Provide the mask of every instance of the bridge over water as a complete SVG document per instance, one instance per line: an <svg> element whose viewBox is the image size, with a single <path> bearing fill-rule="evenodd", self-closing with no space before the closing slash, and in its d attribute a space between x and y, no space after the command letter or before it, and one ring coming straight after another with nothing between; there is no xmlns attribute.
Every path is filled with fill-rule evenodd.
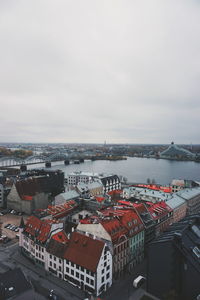
<svg viewBox="0 0 200 300"><path fill-rule="evenodd" d="M78 155L68 154L60 152L55 152L55 153L48 155L33 155L28 157L24 159L12 156L8 156L2 157L0 159L0 167L10 167L19 166L23 169L26 170L26 166L29 165L33 164L44 163L46 167L51 167L51 163L54 162L59 161L63 161L67 166L71 162L77 163L84 162L84 158L82 156Z"/></svg>

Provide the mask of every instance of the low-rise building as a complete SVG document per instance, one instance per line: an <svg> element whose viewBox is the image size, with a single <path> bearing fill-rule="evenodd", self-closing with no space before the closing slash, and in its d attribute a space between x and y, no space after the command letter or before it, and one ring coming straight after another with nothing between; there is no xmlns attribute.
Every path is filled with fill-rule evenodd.
<svg viewBox="0 0 200 300"><path fill-rule="evenodd" d="M127 199L133 198L140 201L148 201L154 203L156 203L162 201L166 201L171 198L171 197L170 193L166 193L162 191L158 190L149 189L140 187L127 187L129 188L124 188L123 192L123 196L126 200Z"/></svg>
<svg viewBox="0 0 200 300"><path fill-rule="evenodd" d="M200 186L198 185L200 184L192 180L178 179L173 179L171 183L172 191L174 193L186 188L192 188Z"/></svg>
<svg viewBox="0 0 200 300"><path fill-rule="evenodd" d="M117 277L122 275L125 270L130 270L137 264L143 260L144 254L144 226L141 221L139 217L133 209L131 209L120 207L108 208L100 211L98 216L96 215L82 221L77 227L77 231L84 232L93 235L106 242L111 251L113 258L113 276Z"/></svg>
<svg viewBox="0 0 200 300"><path fill-rule="evenodd" d="M97 181L93 181L93 182L86 183L80 182L77 185L77 190L79 193L81 197L85 197L94 196L92 197L98 196L103 194L103 184L101 182Z"/></svg>
<svg viewBox="0 0 200 300"><path fill-rule="evenodd" d="M187 202L182 198L175 194L174 194L170 200L166 201L166 204L171 208L173 213L172 214L172 223L175 223L179 221L185 217L186 216L187 208Z"/></svg>
<svg viewBox="0 0 200 300"><path fill-rule="evenodd" d="M95 237L92 238L86 235L81 234L77 232L73 232L71 236L69 244L64 253L64 279L74 284L83 290L89 292L98 296L104 291L106 291L112 284L112 256L108 247L107 247L105 242L95 239Z"/></svg>
<svg viewBox="0 0 200 300"><path fill-rule="evenodd" d="M80 196L80 194L74 189L72 190L68 190L55 196L55 205L63 204L64 203L70 200L77 200Z"/></svg>
<svg viewBox="0 0 200 300"><path fill-rule="evenodd" d="M80 172L75 172L68 174L67 178L68 186L74 186L74 187L78 185L78 183L83 183L87 184L92 182L95 181L102 183L103 187L103 192L106 193L111 192L109 191L117 190L121 188L121 183L119 178L117 175L109 174L103 174L83 172L79 171Z"/></svg>
<svg viewBox="0 0 200 300"><path fill-rule="evenodd" d="M19 236L19 245L23 254L27 256L36 263L55 276L68 282L87 292L97 296L108 289L112 284L112 256L110 251L105 242L90 236L76 232L66 234L63 230L63 224L57 221L48 219L41 220L33 216L30 216L25 226L23 222L23 218L20 227Z"/></svg>
<svg viewBox="0 0 200 300"><path fill-rule="evenodd" d="M178 192L177 195L184 199L187 203L187 215L190 215L195 214L200 212L200 187L195 188L185 189Z"/></svg>
<svg viewBox="0 0 200 300"><path fill-rule="evenodd" d="M146 206L151 215L153 219L156 223L155 228L155 235L157 236L159 235L169 227L172 223L172 210L163 200L162 202L154 203L146 202Z"/></svg>
<svg viewBox="0 0 200 300"><path fill-rule="evenodd" d="M58 221L49 219L45 220L41 220L34 216L30 216L32 217L29 217L25 226L24 225L21 221L19 235L20 233L19 240L19 245L21 248L22 253L29 257L31 259L36 263L41 266L45 267L47 257L46 252L46 246L52 234L54 234L62 230L63 230L63 223L62 223Z"/></svg>

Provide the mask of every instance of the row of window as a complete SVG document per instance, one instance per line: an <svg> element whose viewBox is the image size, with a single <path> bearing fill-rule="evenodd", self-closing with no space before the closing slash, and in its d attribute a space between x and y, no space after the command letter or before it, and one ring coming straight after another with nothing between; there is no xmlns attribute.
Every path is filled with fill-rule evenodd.
<svg viewBox="0 0 200 300"><path fill-rule="evenodd" d="M66 263L69 267L65 267L68 268L68 270L70 266L76 269L77 270L84 272L86 271L86 275L87 274L91 276L94 276L94 273L76 264L67 260L66 259Z"/></svg>
<svg viewBox="0 0 200 300"><path fill-rule="evenodd" d="M56 256L50 255L49 256L50 260L58 261L56 260L58 259L58 260L61 265L62 261L60 258L59 260Z"/></svg>
<svg viewBox="0 0 200 300"><path fill-rule="evenodd" d="M55 269L57 269L56 263L52 263L50 260L49 264L51 268L52 267ZM60 271L62 271L62 269L60 265L58 269Z"/></svg>
<svg viewBox="0 0 200 300"><path fill-rule="evenodd" d="M65 271L70 275L76 277L78 279L83 281L83 282L87 281L85 282L93 286L94 284L94 279L92 279L88 277L83 274L78 273L80 272L75 272L74 270L67 267L66 267ZM66 279L66 274L65 277Z"/></svg>

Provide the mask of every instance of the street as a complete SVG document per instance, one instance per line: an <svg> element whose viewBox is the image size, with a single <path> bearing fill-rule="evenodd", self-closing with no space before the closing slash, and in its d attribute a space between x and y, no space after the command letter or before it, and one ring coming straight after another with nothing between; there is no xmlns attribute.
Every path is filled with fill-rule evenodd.
<svg viewBox="0 0 200 300"><path fill-rule="evenodd" d="M20 251L17 243L9 246L0 246L0 272L2 273L6 271L15 267L20 267L23 271L27 277L32 283L36 291L41 295L47 297L52 288L59 296L59 300L82 300L88 297L84 292L72 285L65 281L59 279L53 276L47 272L43 269L33 263L28 259L22 255ZM135 267L135 269L131 274L127 274L117 280L113 280L112 286L107 292L102 294L101 298L105 300L128 300L131 295L133 295L136 290L133 286L133 281L139 274L145 275L146 265L146 260L143 263Z"/></svg>

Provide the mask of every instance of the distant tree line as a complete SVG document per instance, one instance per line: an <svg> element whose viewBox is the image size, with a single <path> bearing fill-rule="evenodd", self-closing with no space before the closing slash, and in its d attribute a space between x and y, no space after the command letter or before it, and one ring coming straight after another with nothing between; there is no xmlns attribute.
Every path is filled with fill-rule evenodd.
<svg viewBox="0 0 200 300"><path fill-rule="evenodd" d="M11 157L13 156L19 158L24 159L32 155L33 155L33 151L29 150L20 149L18 150L12 150L4 147L0 147L0 155L1 157L5 156L9 156Z"/></svg>

